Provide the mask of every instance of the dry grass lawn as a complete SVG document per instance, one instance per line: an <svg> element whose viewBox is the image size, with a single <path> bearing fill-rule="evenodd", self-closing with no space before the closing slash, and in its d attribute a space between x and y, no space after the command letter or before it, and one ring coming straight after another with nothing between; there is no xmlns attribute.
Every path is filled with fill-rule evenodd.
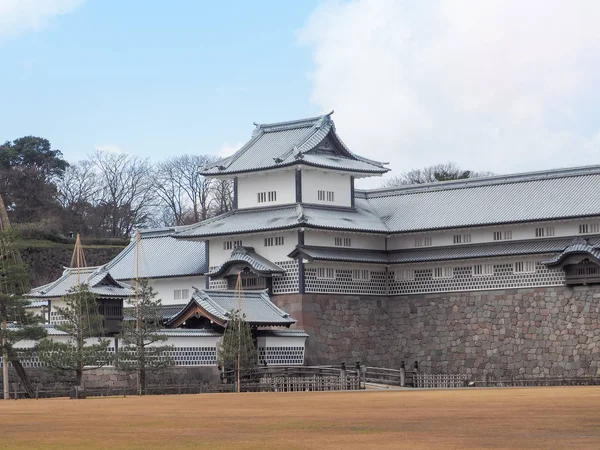
<svg viewBox="0 0 600 450"><path fill-rule="evenodd" d="M63 449L166 448L257 449L276 448L293 449L350 448L471 449L536 448L600 449L600 387L569 387L563 388L483 389L328 393L259 393L103 398L75 401L63 399L0 401L0 448L21 449L44 448Z"/></svg>

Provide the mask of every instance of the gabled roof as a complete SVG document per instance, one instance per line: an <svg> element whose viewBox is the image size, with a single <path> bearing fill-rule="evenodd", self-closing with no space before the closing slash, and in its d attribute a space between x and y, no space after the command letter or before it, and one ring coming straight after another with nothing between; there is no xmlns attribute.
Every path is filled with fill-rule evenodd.
<svg viewBox="0 0 600 450"><path fill-rule="evenodd" d="M284 269L255 252L253 247L247 247L241 246L234 249L227 260L217 268L207 275L213 278L218 278L223 276L231 267L241 265L246 266L250 266L251 270L258 275L267 276L274 274L281 274L286 273Z"/></svg>
<svg viewBox="0 0 600 450"><path fill-rule="evenodd" d="M174 238L172 234L190 227L172 227L168 228L140 230L140 239L136 256L136 238L132 239L129 245L105 266L117 280L128 280L135 279L136 275L141 278L157 278L202 275L208 270L208 262L206 256L206 244L201 241L184 241Z"/></svg>
<svg viewBox="0 0 600 450"><path fill-rule="evenodd" d="M100 267L70 268L65 268L61 277L51 283L33 289L25 296L32 298L58 298L71 293L72 289L83 284L87 285L90 292L99 296L106 297L117 297L122 298L134 296L134 291L129 285L116 281L111 275L105 265Z"/></svg>
<svg viewBox="0 0 600 450"><path fill-rule="evenodd" d="M283 326L288 327L296 322L285 312L272 303L266 290L260 291L243 291L240 298L240 293L233 291L201 290L195 289L192 299L180 312L167 321L165 325L171 327L177 327L190 317L199 314L224 327L229 320L230 312L238 309L238 305L241 304L241 310L245 316L245 320L252 326Z"/></svg>
<svg viewBox="0 0 600 450"><path fill-rule="evenodd" d="M590 166L475 179L442 182L368 191L357 191L356 195L367 200L372 208L381 218L390 232L405 232L536 221L592 216L600 216L600 166Z"/></svg>
<svg viewBox="0 0 600 450"><path fill-rule="evenodd" d="M600 264L600 240L592 241L579 237L572 240L566 248L559 254L547 261L541 263L550 267L561 265L565 260L567 258L572 255L586 255L596 262Z"/></svg>
<svg viewBox="0 0 600 450"><path fill-rule="evenodd" d="M384 164L355 155L346 147L335 131L335 126L331 116L333 112L326 115L305 119L285 122L266 124L257 124L250 140L239 150L233 155L208 166L203 174L210 176L227 175L266 169L286 167L297 164L367 174L381 174L388 171Z"/></svg>

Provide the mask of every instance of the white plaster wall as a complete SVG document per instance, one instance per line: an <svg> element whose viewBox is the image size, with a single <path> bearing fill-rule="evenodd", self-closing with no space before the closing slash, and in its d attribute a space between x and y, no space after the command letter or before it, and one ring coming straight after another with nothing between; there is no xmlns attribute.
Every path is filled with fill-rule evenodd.
<svg viewBox="0 0 600 450"><path fill-rule="evenodd" d="M328 171L302 169L302 199L303 203L307 203L328 205L348 207L351 206L351 175ZM318 190L333 191L335 201L331 202L318 200Z"/></svg>
<svg viewBox="0 0 600 450"><path fill-rule="evenodd" d="M306 337L293 336L287 337L261 336L257 338L258 347L304 347L305 345Z"/></svg>
<svg viewBox="0 0 600 450"><path fill-rule="evenodd" d="M257 253L273 262L282 261L286 261L290 258L286 256L294 249L298 242L297 231L290 231L272 232L257 234L250 234L233 236L225 238L216 238L210 239L209 246L209 263L211 267L217 266L221 264L230 257L232 250L223 250L223 242L231 240L241 240L243 246L249 247L253 247ZM265 247L264 242L265 237L276 237L279 236L284 236L284 245Z"/></svg>
<svg viewBox="0 0 600 450"><path fill-rule="evenodd" d="M149 284L157 293L156 299L160 299L163 305L179 304L186 303L190 300L194 290L193 287L200 289L205 289L206 285L206 277L203 275L195 275L197 276L183 277L161 278L149 279ZM189 298L177 300L174 299L174 289L189 289ZM135 286L135 280L126 280L125 283ZM133 305L133 300L125 302L124 306L129 306Z"/></svg>
<svg viewBox="0 0 600 450"><path fill-rule="evenodd" d="M175 336L170 336L167 341L163 341L152 344L149 346L160 346L171 345L175 347L218 347L219 345L220 336L181 336L173 337Z"/></svg>
<svg viewBox="0 0 600 450"><path fill-rule="evenodd" d="M600 218L594 218L583 220L571 220L540 222L535 222L511 225L467 228L442 231L427 232L398 235L390 237L388 241L388 250L408 248L415 248L415 238L420 237L432 237L432 247L438 246L461 245L452 243L454 234L471 234L471 243L504 242L502 241L493 241L493 232L498 231L512 230L512 241L524 240L541 239L535 237L535 229L539 227L547 228L554 227L555 231L554 237L575 237L579 236L579 224L587 224L598 223Z"/></svg>
<svg viewBox="0 0 600 450"><path fill-rule="evenodd" d="M295 169L291 170L284 170L254 173L246 176L238 176L238 208L246 208L270 206L280 204L284 204L295 203L296 199L295 190ZM277 200L273 202L268 202L258 203L258 192L276 191Z"/></svg>
<svg viewBox="0 0 600 450"><path fill-rule="evenodd" d="M379 250L385 250L385 235L373 235L353 233L335 232L307 229L304 233L305 245L318 246L335 247L335 237L346 237L351 238L352 247L340 247L343 248L357 248Z"/></svg>

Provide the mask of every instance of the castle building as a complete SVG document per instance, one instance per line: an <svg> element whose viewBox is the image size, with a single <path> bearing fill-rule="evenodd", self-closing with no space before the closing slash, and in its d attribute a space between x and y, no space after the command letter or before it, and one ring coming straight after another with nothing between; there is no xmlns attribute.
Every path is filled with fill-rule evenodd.
<svg viewBox="0 0 600 450"><path fill-rule="evenodd" d="M146 231L104 268L116 283L131 283L137 277L149 279L163 301L165 323L174 337L185 336L184 348L199 348L205 365L215 364L218 337L234 304L233 288L240 277L249 314L256 330L261 364L337 364L343 361L390 367L417 361L423 370L438 373L465 373L477 376L569 376L600 375L600 165L370 190L355 189L355 180L387 173L386 164L355 155L340 139L330 114L308 119L257 125L249 141L237 153L206 168L204 176L233 181L234 210L190 226Z"/></svg>
<svg viewBox="0 0 600 450"><path fill-rule="evenodd" d="M297 325L308 332L307 361L317 364L357 359L372 364L391 366L415 359L431 371L505 375L597 374L600 345L600 166L555 170L371 190L355 190L355 179L381 175L388 171L384 164L351 153L338 135L330 114L310 119L257 125L250 140L235 154L208 167L204 175L234 182L234 210L173 233L174 239L206 241L207 289L230 289L239 273L245 290L268 289L274 302L297 319Z"/></svg>

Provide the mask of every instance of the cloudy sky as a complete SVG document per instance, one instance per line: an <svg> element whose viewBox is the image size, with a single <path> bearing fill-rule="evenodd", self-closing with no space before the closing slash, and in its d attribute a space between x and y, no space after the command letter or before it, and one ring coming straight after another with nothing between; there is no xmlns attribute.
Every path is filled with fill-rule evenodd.
<svg viewBox="0 0 600 450"><path fill-rule="evenodd" d="M97 148L148 156L155 160L181 153L229 153L248 138L255 122L279 121L310 116L333 110L338 132L354 152L389 162L395 172L451 160L466 168L504 173L600 163L600 48L600 2L551 0L459 0L419 1L379 0L282 2L274 0L212 2L173 0L0 0L0 141L30 134L46 137L72 161ZM362 186L377 186L381 180L369 180Z"/></svg>

